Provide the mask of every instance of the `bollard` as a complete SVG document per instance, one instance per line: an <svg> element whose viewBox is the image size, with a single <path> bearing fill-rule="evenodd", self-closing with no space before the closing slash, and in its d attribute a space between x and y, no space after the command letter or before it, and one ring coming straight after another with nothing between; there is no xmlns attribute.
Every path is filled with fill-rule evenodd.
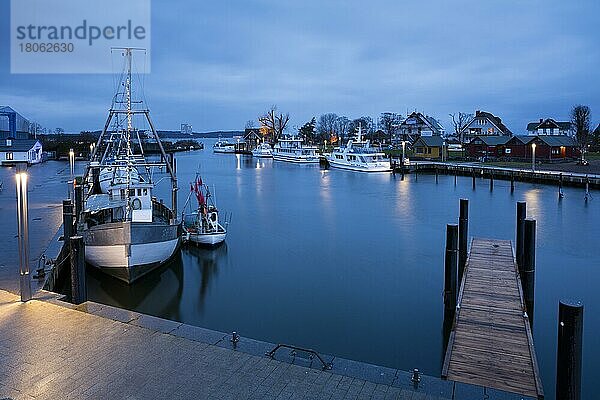
<svg viewBox="0 0 600 400"><path fill-rule="evenodd" d="M438 182L438 169L436 165L435 170L435 179L437 185Z"/></svg>
<svg viewBox="0 0 600 400"><path fill-rule="evenodd" d="M454 184L456 187L457 183L457 172L458 171L454 170Z"/></svg>
<svg viewBox="0 0 600 400"><path fill-rule="evenodd" d="M85 271L85 250L83 238L82 236L72 236L69 241L70 251L71 279L71 284L72 302L75 304L80 304L87 301L86 272Z"/></svg>
<svg viewBox="0 0 600 400"><path fill-rule="evenodd" d="M567 400L580 400L581 396L581 375L582 353L583 315L583 304L580 302L559 301L557 361L556 390L556 399Z"/></svg>
<svg viewBox="0 0 600 400"><path fill-rule="evenodd" d="M518 267L520 272L522 271L523 257L523 251L524 225L524 221L526 217L526 202L517 202L516 230L516 245L515 243L516 250L516 259Z"/></svg>
<svg viewBox="0 0 600 400"><path fill-rule="evenodd" d="M532 219L526 219L524 222L524 240L523 263L519 270L522 286L524 299L531 326L533 327L535 283L535 264L536 242L536 221Z"/></svg>
<svg viewBox="0 0 600 400"><path fill-rule="evenodd" d="M473 169L472 174L472 186L474 190L476 187L475 171Z"/></svg>
<svg viewBox="0 0 600 400"><path fill-rule="evenodd" d="M468 234L468 215L469 199L460 199L459 229L459 242L458 247L459 251L458 260L458 282L461 282L465 267L467 258Z"/></svg>
<svg viewBox="0 0 600 400"><path fill-rule="evenodd" d="M494 178L493 171L490 176L490 191L493 191L494 182Z"/></svg>
<svg viewBox="0 0 600 400"><path fill-rule="evenodd" d="M63 200L63 241L65 244L69 243L70 237L73 236L73 205L71 200Z"/></svg>
<svg viewBox="0 0 600 400"><path fill-rule="evenodd" d="M515 186L515 184L514 173L511 173L511 184L510 189L511 187L511 193L514 192Z"/></svg>
<svg viewBox="0 0 600 400"><path fill-rule="evenodd" d="M416 367L415 369L414 367L412 377L411 376L411 381L417 386L420 381L421 380L419 371Z"/></svg>
<svg viewBox="0 0 600 400"><path fill-rule="evenodd" d="M589 178L586 174L585 187L585 201L587 202L590 196L589 189Z"/></svg>
<svg viewBox="0 0 600 400"><path fill-rule="evenodd" d="M458 225L454 224L448 224L446 234L445 266L444 297L445 308L453 318L457 300L457 278L458 246Z"/></svg>

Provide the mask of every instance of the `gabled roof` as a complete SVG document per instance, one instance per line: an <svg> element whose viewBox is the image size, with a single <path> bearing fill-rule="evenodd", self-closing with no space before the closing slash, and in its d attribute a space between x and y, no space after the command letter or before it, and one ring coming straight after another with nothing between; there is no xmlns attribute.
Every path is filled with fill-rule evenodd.
<svg viewBox="0 0 600 400"><path fill-rule="evenodd" d="M522 144L527 144L536 138L536 136L524 135L514 135L509 141L509 142L518 141Z"/></svg>
<svg viewBox="0 0 600 400"><path fill-rule="evenodd" d="M482 141L485 144L489 146L494 146L501 145L507 143L510 139L511 138L507 136L487 135L478 135L473 138L469 143L469 144L473 142L478 139Z"/></svg>
<svg viewBox="0 0 600 400"><path fill-rule="evenodd" d="M477 110L474 116L468 124L463 127L462 131L466 131L471 124L478 119L483 118L487 119L491 123L504 135L512 135L512 133L502 122L501 118L497 117L490 113L485 111L481 111Z"/></svg>
<svg viewBox="0 0 600 400"><path fill-rule="evenodd" d="M571 129L571 122L566 121L562 122L558 122L551 118L547 118L547 119L536 122L532 122L528 123L527 128L528 131L534 131L541 127L547 126L550 127L550 126L558 128L563 131L567 131Z"/></svg>
<svg viewBox="0 0 600 400"><path fill-rule="evenodd" d="M6 145L6 139L0 139L0 151L26 152L32 149L39 141L34 139L11 139L12 143L10 147Z"/></svg>
<svg viewBox="0 0 600 400"><path fill-rule="evenodd" d="M441 136L433 135L435 136L421 136L417 139L415 141L413 145L417 145L418 142L422 142L425 146L430 147L440 147L442 146L444 141L443 140Z"/></svg>
<svg viewBox="0 0 600 400"><path fill-rule="evenodd" d="M408 115L401 125L413 125L406 122L412 118L417 119L423 124L427 125L431 130L437 134L441 134L444 130L443 126L434 118L423 114L419 112L414 112Z"/></svg>
<svg viewBox="0 0 600 400"><path fill-rule="evenodd" d="M554 147L565 146L569 147L573 146L577 146L577 143L574 137L563 135L540 135L536 137L545 143L550 146Z"/></svg>

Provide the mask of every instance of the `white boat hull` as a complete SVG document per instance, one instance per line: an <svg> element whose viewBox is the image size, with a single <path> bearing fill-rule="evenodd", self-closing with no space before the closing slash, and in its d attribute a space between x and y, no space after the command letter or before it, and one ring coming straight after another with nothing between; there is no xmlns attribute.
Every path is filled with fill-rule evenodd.
<svg viewBox="0 0 600 400"><path fill-rule="evenodd" d="M108 274L130 283L167 261L173 254L177 247L179 238L163 242L126 245L122 244L103 246L86 245L85 250L85 254L86 262Z"/></svg>
<svg viewBox="0 0 600 400"><path fill-rule="evenodd" d="M333 160L327 157L327 160L332 168L336 168L354 171L363 172L391 172L392 170L391 166L387 163L361 164L353 164L341 163Z"/></svg>
<svg viewBox="0 0 600 400"><path fill-rule="evenodd" d="M226 237L226 233L201 234L190 233L188 239L190 241L198 245L213 246L219 245L224 242Z"/></svg>
<svg viewBox="0 0 600 400"><path fill-rule="evenodd" d="M317 156L301 157L296 157L278 154L273 154L273 159L276 161L280 161L296 163L319 163L319 157Z"/></svg>
<svg viewBox="0 0 600 400"><path fill-rule="evenodd" d="M214 153L231 154L235 153L235 148L227 149L229 148L214 148L213 151Z"/></svg>

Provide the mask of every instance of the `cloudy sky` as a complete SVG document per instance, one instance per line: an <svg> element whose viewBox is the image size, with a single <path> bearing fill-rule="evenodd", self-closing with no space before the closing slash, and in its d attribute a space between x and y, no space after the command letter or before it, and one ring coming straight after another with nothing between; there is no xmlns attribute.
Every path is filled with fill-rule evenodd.
<svg viewBox="0 0 600 400"><path fill-rule="evenodd" d="M418 110L436 117L449 128L449 112L487 110L501 117L514 133L523 133L527 122L543 117L567 119L571 105L582 103L591 106L594 124L600 120L600 3L596 0L570 2L533 0L527 1L488 0L484 1L325 1L321 0L285 1L277 0L239 1L152 1L152 72L145 79L145 94L158 129L178 129L182 122L192 123L195 131L243 129L246 121L255 118L273 104L291 116L291 126L300 125L313 116L331 111L352 118L389 111L403 113ZM11 75L9 57L9 6L7 0L0 0L0 68L0 105L9 105L46 127L62 127L69 131L102 128L113 92L113 78L109 75Z"/></svg>

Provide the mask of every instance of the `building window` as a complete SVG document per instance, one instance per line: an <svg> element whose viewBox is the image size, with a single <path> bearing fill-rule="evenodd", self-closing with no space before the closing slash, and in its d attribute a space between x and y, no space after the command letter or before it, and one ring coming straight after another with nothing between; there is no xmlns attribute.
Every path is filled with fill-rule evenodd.
<svg viewBox="0 0 600 400"><path fill-rule="evenodd" d="M512 149L510 148L506 148L505 150L505 154L511 154Z"/></svg>
<svg viewBox="0 0 600 400"><path fill-rule="evenodd" d="M425 153L424 152L424 148L422 147L416 147L416 153L421 154Z"/></svg>
<svg viewBox="0 0 600 400"><path fill-rule="evenodd" d="M490 128L488 128L487 132L489 135L493 135L494 133L494 128L492 127Z"/></svg>
<svg viewBox="0 0 600 400"><path fill-rule="evenodd" d="M6 152L5 159L8 160L13 160L13 152Z"/></svg>
<svg viewBox="0 0 600 400"><path fill-rule="evenodd" d="M555 155L559 155L560 153L560 149L558 148L553 148L552 150L552 154Z"/></svg>

